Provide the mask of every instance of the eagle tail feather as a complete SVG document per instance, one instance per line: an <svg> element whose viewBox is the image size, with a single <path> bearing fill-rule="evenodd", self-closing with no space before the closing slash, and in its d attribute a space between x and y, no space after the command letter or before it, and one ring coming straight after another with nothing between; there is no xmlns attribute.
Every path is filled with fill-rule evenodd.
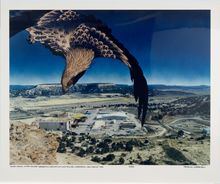
<svg viewBox="0 0 220 184"><path fill-rule="evenodd" d="M131 66L130 70L131 78L134 84L133 85L133 91L135 99L138 103L138 118L139 120L141 116L141 122L142 126L144 125L146 117L148 106L148 87L147 82L143 74L142 70L138 64L137 62L129 62L132 63Z"/></svg>

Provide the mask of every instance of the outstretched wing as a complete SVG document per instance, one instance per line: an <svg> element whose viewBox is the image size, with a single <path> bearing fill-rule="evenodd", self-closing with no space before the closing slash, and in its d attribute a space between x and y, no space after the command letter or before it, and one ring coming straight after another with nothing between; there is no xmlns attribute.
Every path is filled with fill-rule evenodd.
<svg viewBox="0 0 220 184"><path fill-rule="evenodd" d="M148 89L147 82L144 76L141 68L138 63L136 59L118 40L113 37L109 28L99 20L92 16L87 16L79 14L77 12L70 10L54 10L47 13L42 17L39 20L36 25L29 28L27 30L30 34L30 41L33 42L38 41L50 49L53 53L58 54L64 56L67 60L67 66L72 66L71 62L75 58L67 59L69 55L75 55L80 56L80 53L84 53L84 55L88 55L87 50L91 56L90 58L97 57L105 57L109 58L118 59L128 66L130 70L131 78L134 84L134 94L135 100L139 102L138 109L138 118L142 113L142 120L141 118L142 126L145 121L146 113L148 105ZM75 71L76 74L70 81L74 84L72 81L77 81L83 74L85 70L89 67L90 61L88 60L84 68L80 67L80 75ZM81 60L77 58L78 63L82 62L83 58L82 56ZM70 71L66 77L69 81L69 79ZM77 70L77 64L75 63L75 70ZM73 69L69 69L71 72ZM64 71L68 71L67 69Z"/></svg>
<svg viewBox="0 0 220 184"><path fill-rule="evenodd" d="M55 54L61 55L63 56L67 54L71 47L70 44L71 40L73 40L74 36L73 32L82 21L80 19L80 15L75 12L76 11L61 10L57 10L53 11L50 11L40 18L36 25L33 26L26 29L30 34L29 42L34 43L37 41L41 43L47 47Z"/></svg>
<svg viewBox="0 0 220 184"><path fill-rule="evenodd" d="M49 10L40 10L36 11L30 10L10 10L10 37L11 37L20 32L31 26L34 26L45 13L49 12Z"/></svg>

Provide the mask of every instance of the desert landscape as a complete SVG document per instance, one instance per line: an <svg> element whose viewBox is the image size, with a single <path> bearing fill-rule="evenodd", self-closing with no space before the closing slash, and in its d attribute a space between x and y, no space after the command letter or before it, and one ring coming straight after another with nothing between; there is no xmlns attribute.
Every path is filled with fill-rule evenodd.
<svg viewBox="0 0 220 184"><path fill-rule="evenodd" d="M149 108L144 126L142 127L139 119L137 119L137 105L132 96L133 88L129 85L122 85L107 83L95 83L91 84L78 84L72 87L67 94L63 95L61 85L57 84L47 84L23 86L10 85L10 151L11 155L10 160L10 165L94 165L98 164L107 165L209 165L210 161L210 90L209 86L176 86L154 85L149 85Z"/></svg>

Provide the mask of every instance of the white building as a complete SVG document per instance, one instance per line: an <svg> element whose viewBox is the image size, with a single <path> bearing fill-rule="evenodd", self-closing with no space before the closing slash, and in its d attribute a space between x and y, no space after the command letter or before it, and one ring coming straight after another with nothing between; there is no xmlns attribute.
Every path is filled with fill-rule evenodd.
<svg viewBox="0 0 220 184"><path fill-rule="evenodd" d="M40 129L44 129L48 131L60 131L64 132L65 131L69 131L72 123L74 122L68 119L61 119L57 118L59 119L51 119L39 120L38 123Z"/></svg>
<svg viewBox="0 0 220 184"><path fill-rule="evenodd" d="M94 130L98 130L105 127L105 121L99 120L98 120L94 122L92 129Z"/></svg>
<svg viewBox="0 0 220 184"><path fill-rule="evenodd" d="M115 112L113 113L99 114L97 115L96 119L99 120L126 120L127 119L127 115L123 112Z"/></svg>

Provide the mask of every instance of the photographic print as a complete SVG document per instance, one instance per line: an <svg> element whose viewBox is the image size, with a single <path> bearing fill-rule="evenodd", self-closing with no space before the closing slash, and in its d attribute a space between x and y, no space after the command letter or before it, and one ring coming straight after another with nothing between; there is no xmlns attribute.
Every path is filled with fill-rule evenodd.
<svg viewBox="0 0 220 184"><path fill-rule="evenodd" d="M210 10L205 10L10 10L10 131L10 165L210 165Z"/></svg>

